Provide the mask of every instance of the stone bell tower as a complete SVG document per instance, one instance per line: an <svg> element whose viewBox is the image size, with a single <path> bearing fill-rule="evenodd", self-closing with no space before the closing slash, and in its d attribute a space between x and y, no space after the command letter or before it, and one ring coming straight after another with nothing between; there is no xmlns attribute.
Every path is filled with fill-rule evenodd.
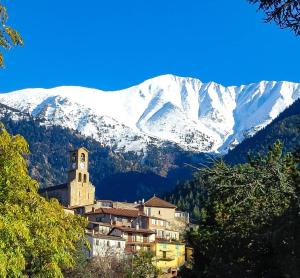
<svg viewBox="0 0 300 278"><path fill-rule="evenodd" d="M82 147L78 149L70 152L70 168L68 174L68 182L69 202L69 206L79 206L90 205L94 203L95 197L95 188L90 182L88 168L88 150Z"/></svg>

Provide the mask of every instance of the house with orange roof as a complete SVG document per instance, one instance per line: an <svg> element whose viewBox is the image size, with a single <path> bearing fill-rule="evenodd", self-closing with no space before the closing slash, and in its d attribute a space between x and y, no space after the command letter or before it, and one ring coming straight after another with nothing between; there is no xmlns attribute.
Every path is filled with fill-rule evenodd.
<svg viewBox="0 0 300 278"><path fill-rule="evenodd" d="M141 227L143 223L139 223L139 216L141 216L145 214L141 211L137 209L105 208L99 208L92 210L92 211L85 214L86 215L89 221L98 222L108 223L115 226L123 226L130 227L137 226Z"/></svg>

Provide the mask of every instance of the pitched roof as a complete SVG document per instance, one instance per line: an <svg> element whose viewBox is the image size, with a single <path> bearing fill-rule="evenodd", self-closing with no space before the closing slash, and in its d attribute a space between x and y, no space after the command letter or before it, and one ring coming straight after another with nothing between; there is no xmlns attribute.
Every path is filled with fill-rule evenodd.
<svg viewBox="0 0 300 278"><path fill-rule="evenodd" d="M117 229L127 233L130 232L128 233L133 233L150 234L155 234L156 232L152 230L148 229L139 229L128 227L121 226L119 227L114 227L109 234L111 234L111 232L115 229Z"/></svg>
<svg viewBox="0 0 300 278"><path fill-rule="evenodd" d="M137 217L140 215L144 215L144 213L136 209L129 209L111 208L99 208L91 212L86 213L86 215L97 214L107 214L117 216L133 217Z"/></svg>
<svg viewBox="0 0 300 278"><path fill-rule="evenodd" d="M170 208L176 208L176 206L170 203L155 196L153 196L153 197L149 199L149 200L144 203L145 206L152 207Z"/></svg>
<svg viewBox="0 0 300 278"><path fill-rule="evenodd" d="M67 189L68 185L68 183L63 183L65 184L62 184L54 186L44 188L40 188L39 191L39 193L43 193L45 192L57 190L62 189Z"/></svg>
<svg viewBox="0 0 300 278"><path fill-rule="evenodd" d="M77 148L72 150L69 150L69 152L73 152L77 151L81 149L86 150L84 151L89 152L88 149L82 146L81 146Z"/></svg>

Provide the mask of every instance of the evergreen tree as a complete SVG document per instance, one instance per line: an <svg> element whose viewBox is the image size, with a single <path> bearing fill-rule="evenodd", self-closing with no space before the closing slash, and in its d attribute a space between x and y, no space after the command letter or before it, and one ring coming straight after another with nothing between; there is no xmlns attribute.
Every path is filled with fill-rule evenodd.
<svg viewBox="0 0 300 278"><path fill-rule="evenodd" d="M187 239L194 249L194 272L202 277L300 277L299 250L300 238L299 213L299 179L298 160L291 154L282 155L282 144L277 141L266 156L252 157L249 163L231 166L221 161L216 162L214 166L200 171L197 178L198 186L205 192L200 217L198 231L187 233Z"/></svg>
<svg viewBox="0 0 300 278"><path fill-rule="evenodd" d="M247 0L251 3L259 3L259 9L264 11L267 14L265 19L267 23L273 21L277 23L281 28L288 28L293 30L296 35L300 35L300 1L296 0Z"/></svg>

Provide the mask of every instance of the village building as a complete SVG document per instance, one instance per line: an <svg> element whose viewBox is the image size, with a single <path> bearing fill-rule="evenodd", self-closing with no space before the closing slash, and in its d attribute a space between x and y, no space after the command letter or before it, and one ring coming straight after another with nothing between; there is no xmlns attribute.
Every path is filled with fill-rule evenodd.
<svg viewBox="0 0 300 278"><path fill-rule="evenodd" d="M108 208L99 208L85 214L85 216L87 216L89 221L108 223L111 225L118 226L133 227L137 227L137 228L142 226L142 223L139 223L138 218L140 216L144 213L136 209L130 209Z"/></svg>
<svg viewBox="0 0 300 278"><path fill-rule="evenodd" d="M57 198L63 206L66 213L79 214L87 218L89 222L87 228L86 234L92 248L86 252L89 258L97 256L112 256L135 255L141 250L149 251L153 253L154 257L154 263L163 273L167 273L167 277L176 277L177 271L187 260L192 257L192 249L185 249L185 244L181 242L180 236L186 229L191 227L188 213L178 210L176 206L156 196L154 196L145 202L143 200L139 202L131 203L108 200L95 200L95 188L90 181L88 169L88 151L84 147L70 152L70 164L67 183L39 190L41 194L49 198Z"/></svg>
<svg viewBox="0 0 300 278"><path fill-rule="evenodd" d="M164 219L170 221L174 221L175 217L175 214L176 206L162 199L155 196L154 196L147 201L143 203L143 202L138 205L139 209L144 212L147 216L152 217L156 217Z"/></svg>
<svg viewBox="0 0 300 278"><path fill-rule="evenodd" d="M163 220L167 221L166 229L158 229L159 238L160 237L164 238L169 237L169 239L179 239L179 234L184 232L188 228L189 220L189 214L178 211L176 206L156 196L154 196L145 202L140 202L137 206L139 210L144 212L151 220L151 224L160 226L156 224L161 222L158 222Z"/></svg>
<svg viewBox="0 0 300 278"><path fill-rule="evenodd" d="M125 241L126 240L119 236L106 235L98 233L90 232L92 233L87 233L87 238L90 244L90 248L87 252L87 257L89 258L98 256L102 257L113 256L124 256L125 254L125 248L126 246Z"/></svg>
<svg viewBox="0 0 300 278"><path fill-rule="evenodd" d="M186 255L185 244L180 242L171 241L171 242L166 240L156 239L155 243L151 245L151 250L154 255L155 260L154 261L155 266L160 269L162 273L167 273L170 275L167 277L177 277L177 272L179 268L185 264L185 259Z"/></svg>
<svg viewBox="0 0 300 278"><path fill-rule="evenodd" d="M93 231L96 233L104 234L107 235L111 230L113 226L112 225L108 223L98 222L89 221L87 228L88 230Z"/></svg>
<svg viewBox="0 0 300 278"><path fill-rule="evenodd" d="M179 235L181 234L177 231L171 229L170 222L162 218L157 217L153 216L144 216L141 221L143 224L142 226L148 229L153 230L156 232L156 237L161 239L174 240L179 240Z"/></svg>
<svg viewBox="0 0 300 278"><path fill-rule="evenodd" d="M122 238L126 240L126 252L130 254L136 253L140 250L150 251L151 249L151 243L154 243L156 238L155 235L155 231L154 231L147 229L139 229L127 227L114 227L109 234L109 235L122 237Z"/></svg>
<svg viewBox="0 0 300 278"><path fill-rule="evenodd" d="M95 200L95 188L90 181L88 169L88 153L87 149L81 147L81 148L70 152L70 159L67 183L59 185L41 189L40 192L42 195L48 198L54 198L58 199L61 204L66 207L71 207L93 205Z"/></svg>

